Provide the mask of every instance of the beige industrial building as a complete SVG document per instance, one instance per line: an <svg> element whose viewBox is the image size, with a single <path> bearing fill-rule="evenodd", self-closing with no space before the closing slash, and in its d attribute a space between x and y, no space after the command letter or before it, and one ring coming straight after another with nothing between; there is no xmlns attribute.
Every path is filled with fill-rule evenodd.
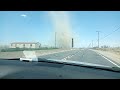
<svg viewBox="0 0 120 90"><path fill-rule="evenodd" d="M42 45L38 42L13 42L12 44L11 42L10 48L40 48L41 46Z"/></svg>

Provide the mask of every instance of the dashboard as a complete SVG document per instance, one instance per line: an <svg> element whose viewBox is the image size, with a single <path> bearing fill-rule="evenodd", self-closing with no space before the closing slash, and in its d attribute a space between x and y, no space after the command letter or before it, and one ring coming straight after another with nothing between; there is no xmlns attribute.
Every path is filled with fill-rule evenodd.
<svg viewBox="0 0 120 90"><path fill-rule="evenodd" d="M68 65L54 63L40 62L24 62L13 60L0 60L0 79L120 79L120 72L116 72L110 71L99 69L84 67Z"/></svg>

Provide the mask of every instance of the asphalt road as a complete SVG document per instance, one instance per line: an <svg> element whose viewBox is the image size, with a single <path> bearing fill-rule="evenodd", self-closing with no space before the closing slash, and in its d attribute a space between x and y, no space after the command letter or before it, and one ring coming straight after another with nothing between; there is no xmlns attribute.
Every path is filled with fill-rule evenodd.
<svg viewBox="0 0 120 90"><path fill-rule="evenodd" d="M110 59L100 55L97 53L91 50L85 49L76 49L78 50L73 50L62 52L52 54L40 56L38 57L42 58L51 59L66 60L70 60L84 62L90 63L103 65L107 66L116 67L120 66L120 65L112 60L110 60Z"/></svg>

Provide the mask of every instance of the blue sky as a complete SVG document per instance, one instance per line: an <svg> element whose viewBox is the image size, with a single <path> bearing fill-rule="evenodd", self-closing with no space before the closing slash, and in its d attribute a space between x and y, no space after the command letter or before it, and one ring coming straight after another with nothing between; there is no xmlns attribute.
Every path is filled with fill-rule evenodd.
<svg viewBox="0 0 120 90"><path fill-rule="evenodd" d="M8 44L12 42L27 41L31 42L36 41L40 42L42 45L46 45L53 46L54 44L54 30L52 21L48 14L48 11L0 11L0 36L1 36L0 40L0 44ZM100 31L100 38L101 38L110 33L116 29L120 26L120 11L69 11L68 14L72 32L73 33L75 34L74 41L75 39L75 47L86 47L93 41L94 46L98 45L97 44L97 32L95 31ZM102 40L100 40L100 45L101 45L120 46L120 29L109 36ZM26 15L26 17L25 17L21 15Z"/></svg>

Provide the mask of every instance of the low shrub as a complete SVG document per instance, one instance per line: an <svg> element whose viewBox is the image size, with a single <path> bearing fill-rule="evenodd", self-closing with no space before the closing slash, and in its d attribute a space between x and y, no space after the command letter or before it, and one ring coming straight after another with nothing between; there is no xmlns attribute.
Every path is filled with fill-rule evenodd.
<svg viewBox="0 0 120 90"><path fill-rule="evenodd" d="M16 51L20 51L29 50L27 51L31 50L29 51L34 50L46 50L59 49L57 48L5 48L7 49L2 49L1 52L11 52Z"/></svg>

